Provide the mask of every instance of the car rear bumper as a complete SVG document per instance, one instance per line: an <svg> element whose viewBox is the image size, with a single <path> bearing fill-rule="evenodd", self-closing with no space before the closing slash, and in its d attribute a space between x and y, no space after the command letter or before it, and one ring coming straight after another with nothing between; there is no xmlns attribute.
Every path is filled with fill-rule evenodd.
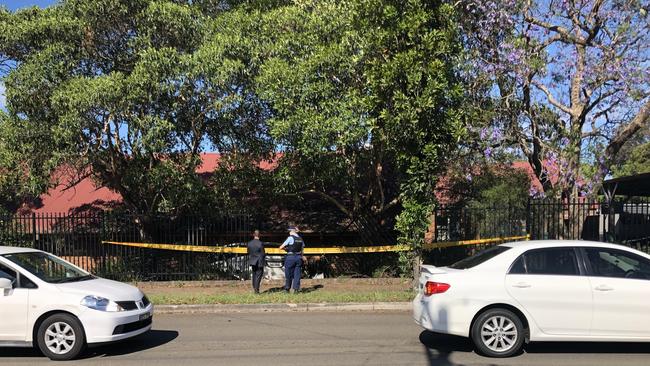
<svg viewBox="0 0 650 366"><path fill-rule="evenodd" d="M430 319L427 315L425 310L426 304L423 300L423 296L421 293L416 295L415 299L413 301L413 317L416 323L422 327L429 330L433 331L433 327L431 323Z"/></svg>
<svg viewBox="0 0 650 366"><path fill-rule="evenodd" d="M111 342L130 338L144 333L150 330L152 326L153 314L153 305L149 304L146 308L137 310L111 313L91 310L85 312L79 317L84 327L88 344Z"/></svg>
<svg viewBox="0 0 650 366"><path fill-rule="evenodd" d="M419 293L413 301L413 317L416 323L426 329L438 333L450 334L465 337L469 337L469 323L471 320L471 316L466 307L459 302L446 300L443 296L437 295L426 297Z"/></svg>

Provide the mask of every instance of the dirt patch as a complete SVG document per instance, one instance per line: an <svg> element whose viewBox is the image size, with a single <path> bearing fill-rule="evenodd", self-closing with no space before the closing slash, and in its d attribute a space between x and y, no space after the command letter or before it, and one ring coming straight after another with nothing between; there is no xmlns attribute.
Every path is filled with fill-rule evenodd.
<svg viewBox="0 0 650 366"><path fill-rule="evenodd" d="M252 285L250 281L186 281L182 282L145 282L135 283L141 290L148 294L163 295L200 295L223 294L241 294L250 293ZM402 291L410 289L411 284L411 280L398 278L376 278L368 279L346 278L336 278L332 279L305 279L301 280L301 288L316 288L331 292L358 292L366 293L378 291ZM275 288L279 288L284 285L284 281L274 281L264 280L261 287L262 291Z"/></svg>

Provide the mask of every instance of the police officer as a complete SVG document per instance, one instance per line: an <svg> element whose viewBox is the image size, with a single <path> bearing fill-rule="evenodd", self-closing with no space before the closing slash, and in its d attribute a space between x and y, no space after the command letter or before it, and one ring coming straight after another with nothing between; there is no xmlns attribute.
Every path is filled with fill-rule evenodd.
<svg viewBox="0 0 650 366"><path fill-rule="evenodd" d="M260 285L263 275L265 263L265 251L263 243L259 239L260 235L259 230L255 230L253 234L253 240L249 241L247 245L247 250L249 257L249 265L251 266L252 274L252 285L255 293L258 294L259 293Z"/></svg>
<svg viewBox="0 0 650 366"><path fill-rule="evenodd" d="M292 288L294 293L300 291L300 281L303 257L304 241L298 234L299 229L293 225L288 228L289 232L289 236L279 248L284 249L287 253L285 261L285 276L286 280L284 289L286 293Z"/></svg>

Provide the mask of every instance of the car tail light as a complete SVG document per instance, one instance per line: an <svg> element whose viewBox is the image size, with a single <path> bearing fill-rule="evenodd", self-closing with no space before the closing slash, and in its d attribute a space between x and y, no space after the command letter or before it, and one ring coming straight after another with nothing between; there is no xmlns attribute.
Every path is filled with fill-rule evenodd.
<svg viewBox="0 0 650 366"><path fill-rule="evenodd" d="M435 294L443 293L447 291L450 287L450 285L449 284L430 281L427 281L424 287L424 294L425 296L429 296Z"/></svg>

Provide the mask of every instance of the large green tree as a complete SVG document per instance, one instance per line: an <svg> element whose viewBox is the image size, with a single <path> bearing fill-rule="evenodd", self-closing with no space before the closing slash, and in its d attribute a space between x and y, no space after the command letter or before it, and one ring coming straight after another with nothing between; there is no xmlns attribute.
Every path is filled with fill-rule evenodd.
<svg viewBox="0 0 650 366"><path fill-rule="evenodd" d="M227 56L228 50L210 45L203 47L206 34L213 34L210 20L231 7L226 1L217 6L206 1L100 0L67 0L46 9L32 8L4 14L0 21L0 56L11 61L12 66L5 80L9 116L2 121L4 151L16 151L2 160L5 169L27 164L20 174L30 174L34 191L42 190L52 183L51 176L70 176L52 173L63 168L76 173L76 178L91 176L100 183L120 193L129 210L139 214L196 212L208 197L202 180L194 173L200 162L199 153L207 147L221 151L248 150L258 125L263 119L251 118L257 111L255 104L249 105L244 82L244 64Z"/></svg>
<svg viewBox="0 0 650 366"><path fill-rule="evenodd" d="M210 194L195 173L201 150L207 146L228 156L214 177L215 182L230 182L218 201L227 201L231 193L247 196L261 193L253 185L257 182L278 200L313 197L332 204L352 222L365 222L371 227L398 228L403 243L419 247L433 202L433 187L442 162L460 135L459 111L462 92L454 67L460 49L453 7L438 1L363 0L348 2L326 1L159 1L67 0L52 8L23 10L13 14L5 12L0 20L0 56L11 60L11 69L5 79L9 112L1 127L12 137L4 140L9 152L21 145L20 154L10 154L6 167L20 163L41 189L51 183L49 177L56 168L69 167L82 176L89 175L121 194L132 211L145 214L160 212L183 213L194 209ZM278 164L272 175L262 173L256 163L274 156Z"/></svg>
<svg viewBox="0 0 650 366"><path fill-rule="evenodd" d="M273 112L269 122L270 133L281 147L283 155L277 174L278 186L288 195L315 196L333 204L353 220L363 218L372 225L386 223L399 212L395 224L400 233L400 242L417 247L422 242L433 200L432 190L446 152L456 143L459 132L458 108L462 90L454 72L454 58L459 50L453 8L438 1L374 1L347 2L325 1L299 1L260 14L262 33L260 57L264 59L256 79L259 96L268 102Z"/></svg>

